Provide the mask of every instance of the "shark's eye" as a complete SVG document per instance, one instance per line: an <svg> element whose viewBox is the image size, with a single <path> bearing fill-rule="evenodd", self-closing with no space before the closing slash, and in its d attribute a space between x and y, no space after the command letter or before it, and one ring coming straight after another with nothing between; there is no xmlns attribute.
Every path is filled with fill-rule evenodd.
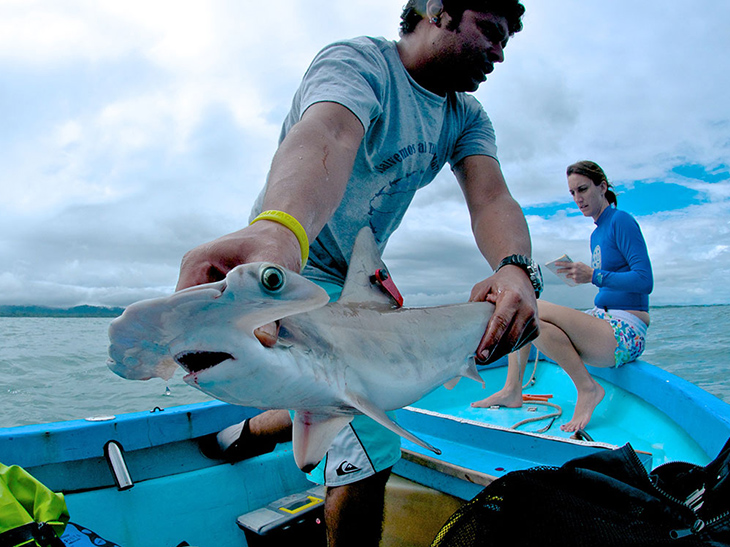
<svg viewBox="0 0 730 547"><path fill-rule="evenodd" d="M266 290L273 292L280 290L284 286L285 278L284 272L279 267L270 266L263 269L261 273L261 283Z"/></svg>

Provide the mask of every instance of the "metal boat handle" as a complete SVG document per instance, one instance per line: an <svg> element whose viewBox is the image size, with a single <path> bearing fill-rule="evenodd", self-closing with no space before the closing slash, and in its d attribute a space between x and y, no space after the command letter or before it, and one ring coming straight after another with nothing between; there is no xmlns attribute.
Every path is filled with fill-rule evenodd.
<svg viewBox="0 0 730 547"><path fill-rule="evenodd" d="M104 447L104 454L113 476L117 487L120 491L128 489L134 486L134 483L129 472L124 456L123 447L116 441L107 441Z"/></svg>

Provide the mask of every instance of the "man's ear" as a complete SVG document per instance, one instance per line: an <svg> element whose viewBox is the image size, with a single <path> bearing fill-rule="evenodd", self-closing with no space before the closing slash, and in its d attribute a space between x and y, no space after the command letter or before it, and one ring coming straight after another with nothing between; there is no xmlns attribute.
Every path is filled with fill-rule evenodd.
<svg viewBox="0 0 730 547"><path fill-rule="evenodd" d="M426 7L426 15L429 21L438 20L443 12L443 4L441 0L428 0Z"/></svg>

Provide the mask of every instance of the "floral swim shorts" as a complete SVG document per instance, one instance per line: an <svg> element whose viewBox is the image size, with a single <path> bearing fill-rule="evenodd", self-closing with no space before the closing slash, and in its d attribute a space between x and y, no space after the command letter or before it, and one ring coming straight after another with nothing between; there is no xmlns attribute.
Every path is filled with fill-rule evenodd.
<svg viewBox="0 0 730 547"><path fill-rule="evenodd" d="M629 362L636 360L643 352L645 348L645 339L648 326L636 316L623 310L610 309L606 310L597 307L585 312L588 314L607 321L612 326L617 344L615 352L615 366L618 367Z"/></svg>

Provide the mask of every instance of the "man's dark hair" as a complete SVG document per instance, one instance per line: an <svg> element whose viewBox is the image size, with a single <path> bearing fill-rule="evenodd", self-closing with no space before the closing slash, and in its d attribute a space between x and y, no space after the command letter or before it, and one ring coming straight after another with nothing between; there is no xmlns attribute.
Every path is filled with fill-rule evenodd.
<svg viewBox="0 0 730 547"><path fill-rule="evenodd" d="M469 10L492 13L506 18L510 36L523 29L521 18L526 10L519 0L442 0L443 10L452 17L454 28L459 25L464 11ZM426 15L426 8L427 0L409 0L404 7L401 17L400 30L401 35L405 35L414 31L417 25Z"/></svg>

